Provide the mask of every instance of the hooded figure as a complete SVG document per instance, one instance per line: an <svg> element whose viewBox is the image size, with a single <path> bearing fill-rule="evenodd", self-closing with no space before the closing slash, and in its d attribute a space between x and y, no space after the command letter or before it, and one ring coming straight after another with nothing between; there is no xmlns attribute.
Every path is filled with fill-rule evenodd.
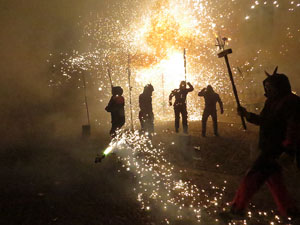
<svg viewBox="0 0 300 225"><path fill-rule="evenodd" d="M194 89L192 85L191 85L189 81L187 84L189 87L190 88L186 88L186 83L185 81L181 81L179 89L174 89L169 96L169 105L172 106L172 98L175 97L174 107L175 119L175 129L176 133L178 133L179 127L180 113L182 117L182 121L183 129L184 133L188 133L187 111L186 102L186 98L188 93L193 91Z"/></svg>
<svg viewBox="0 0 300 225"><path fill-rule="evenodd" d="M121 128L125 123L125 113L124 109L125 101L123 95L122 97L123 91L123 89L119 86L115 86L117 87L112 87L112 96L108 104L105 109L106 111L111 113L111 120L112 126L110 132L110 134L113 138L115 135L116 130Z"/></svg>
<svg viewBox="0 0 300 225"><path fill-rule="evenodd" d="M232 203L231 211L224 214L228 219L243 215L246 207L251 198L266 181L276 203L279 213L286 218L288 216L293 217L300 216L294 202L294 201L288 193L282 181L281 168L278 162L278 159L284 151L291 155L295 155L299 156L300 139L300 98L291 92L291 87L287 76L283 74L278 74L276 68L273 75L269 75L263 82L266 99L264 107L259 115L249 112L243 107L238 108L238 113L246 118L248 122L258 125L260 127L259 136L259 142L260 154L242 181L239 187Z"/></svg>
<svg viewBox="0 0 300 225"><path fill-rule="evenodd" d="M218 94L214 92L214 91L211 85L208 85L207 88L202 89L198 94L198 96L200 96L204 97L205 102L205 106L204 111L202 117L202 136L205 137L206 135L206 125L208 117L210 116L212 117L214 132L215 136L220 136L218 135L217 116L216 103L218 102L220 107L221 113L222 115L223 113L223 104Z"/></svg>
<svg viewBox="0 0 300 225"><path fill-rule="evenodd" d="M154 90L153 86L150 84L149 84L144 87L144 90L142 94L140 94L139 99L139 108L140 106L139 118L141 126L141 130L149 133L150 134L154 132L154 117L152 107L152 93Z"/></svg>

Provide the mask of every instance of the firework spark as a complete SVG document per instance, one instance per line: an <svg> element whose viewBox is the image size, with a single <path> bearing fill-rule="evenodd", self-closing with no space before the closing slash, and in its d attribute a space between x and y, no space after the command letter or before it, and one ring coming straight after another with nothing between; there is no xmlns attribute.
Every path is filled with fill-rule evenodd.
<svg viewBox="0 0 300 225"><path fill-rule="evenodd" d="M205 224L209 222L215 222L217 225L219 220L218 214L220 211L225 210L225 206L229 204L224 202L223 197L227 188L227 182L225 179L222 186L216 185L212 182L200 186L196 184L186 176L186 172L182 170L178 170L168 159L166 152L167 144L160 142L157 146L153 144L147 135L141 134L137 131L134 132L121 130L111 142L109 146L105 151L106 155L112 152L117 154L124 170L133 174L136 180L136 184L133 190L137 196L137 200L140 204L142 209L150 213L159 211L161 215L161 221L166 224L177 221L189 221L190 224ZM264 211L257 211L255 205L252 204L250 209L247 214L247 219L252 223L270 220L270 224L282 224L281 218L272 211L268 212ZM242 224L247 224L246 220L242 220Z"/></svg>

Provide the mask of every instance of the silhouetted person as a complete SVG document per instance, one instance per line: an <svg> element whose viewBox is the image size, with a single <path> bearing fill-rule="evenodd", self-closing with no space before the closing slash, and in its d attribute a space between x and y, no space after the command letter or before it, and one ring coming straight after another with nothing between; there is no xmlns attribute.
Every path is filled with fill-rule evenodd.
<svg viewBox="0 0 300 225"><path fill-rule="evenodd" d="M221 113L222 115L223 113L223 104L218 94L214 92L214 91L211 85L208 85L207 88L203 88L198 94L198 96L200 96L204 97L205 102L205 106L204 111L202 115L202 136L205 137L206 135L206 125L208 117L210 116L212 117L214 132L215 136L218 136L218 132L217 115L216 103L218 102L220 107Z"/></svg>
<svg viewBox="0 0 300 225"><path fill-rule="evenodd" d="M154 132L154 116L152 106L152 93L154 90L153 86L150 84L149 84L144 87L144 90L142 94L140 94L139 99L139 108L140 106L139 118L141 126L141 130L150 134Z"/></svg>
<svg viewBox="0 0 300 225"><path fill-rule="evenodd" d="M263 82L266 99L264 107L259 115L249 112L243 107L238 108L238 113L246 118L248 122L258 125L260 127L259 138L259 142L260 154L242 181L233 200L230 212L220 214L228 220L243 216L248 203L253 196L266 181L268 187L272 194L280 214L284 217L291 216L292 218L300 215L294 201L288 193L282 180L282 169L278 162L279 157L285 152L293 156L296 154L298 161L300 146L300 98L291 92L291 87L287 76L283 74L277 74L277 67L273 74L268 76Z"/></svg>
<svg viewBox="0 0 300 225"><path fill-rule="evenodd" d="M111 113L111 120L112 126L110 132L111 137L114 137L116 133L116 130L121 128L125 123L125 113L124 109L125 101L123 95L122 97L123 91L123 89L119 86L115 86L117 87L112 87L112 96L108 104L105 109L106 111Z"/></svg>
<svg viewBox="0 0 300 225"><path fill-rule="evenodd" d="M174 89L169 96L169 105L172 106L172 98L175 97L174 107L175 119L175 130L178 134L179 127L180 113L182 117L183 132L185 133L188 133L187 111L186 102L186 98L188 93L193 91L194 89L192 85L191 85L189 81L187 84L189 87L190 88L186 88L186 83L185 81L181 81L179 89Z"/></svg>

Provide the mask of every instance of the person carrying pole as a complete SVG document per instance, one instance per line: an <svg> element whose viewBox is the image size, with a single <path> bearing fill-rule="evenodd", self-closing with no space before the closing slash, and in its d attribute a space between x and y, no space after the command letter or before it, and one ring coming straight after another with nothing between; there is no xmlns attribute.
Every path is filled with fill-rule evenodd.
<svg viewBox="0 0 300 225"><path fill-rule="evenodd" d="M283 74L277 74L277 67L271 76L267 73L267 77L263 82L266 99L264 107L259 115L249 112L242 106L238 106L238 114L246 118L247 121L259 126L259 144L260 154L241 182L233 200L229 211L220 214L223 219L228 221L245 217L245 210L249 202L253 196L260 188L266 182L272 194L278 209L280 215L286 218L291 217L292 219L299 218L299 212L293 199L287 191L282 179L282 170L278 161L280 156L285 153L296 158L298 168L300 168L299 162L300 144L300 97L292 93L290 83L288 77Z"/></svg>
<svg viewBox="0 0 300 225"><path fill-rule="evenodd" d="M105 109L106 111L111 113L111 122L112 126L110 132L111 137L114 137L116 134L117 129L120 129L125 123L125 109L124 111L125 100L123 96L122 97L123 91L123 89L119 86L113 86L112 89L112 96L108 104Z"/></svg>
<svg viewBox="0 0 300 225"><path fill-rule="evenodd" d="M111 71L109 67L107 70L107 74L109 78L110 84L111 84L112 96L108 104L105 109L106 111L111 113L111 120L112 126L110 132L111 137L114 137L116 134L116 130L121 128L125 123L125 109L124 111L125 100L123 96L122 97L123 91L123 89L119 86L113 86L113 84L111 76Z"/></svg>

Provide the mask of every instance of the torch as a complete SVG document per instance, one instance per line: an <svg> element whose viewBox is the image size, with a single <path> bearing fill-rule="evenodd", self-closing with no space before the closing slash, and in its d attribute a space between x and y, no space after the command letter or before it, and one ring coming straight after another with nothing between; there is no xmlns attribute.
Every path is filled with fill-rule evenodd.
<svg viewBox="0 0 300 225"><path fill-rule="evenodd" d="M225 45L226 40L227 42L227 37L226 39L225 37L221 39L219 38L215 39L217 40L217 45L215 46L218 46L220 50L222 50L219 54L218 52L218 57L220 58L224 57L225 58L225 62L228 70L228 72L232 86L236 102L237 102L237 106L239 107L241 106L240 103L236 87L234 81L232 73L229 62L228 58L228 54L230 54L232 53L232 49L224 49ZM247 129L245 121L243 116L241 114L241 119L243 127L245 130Z"/></svg>

